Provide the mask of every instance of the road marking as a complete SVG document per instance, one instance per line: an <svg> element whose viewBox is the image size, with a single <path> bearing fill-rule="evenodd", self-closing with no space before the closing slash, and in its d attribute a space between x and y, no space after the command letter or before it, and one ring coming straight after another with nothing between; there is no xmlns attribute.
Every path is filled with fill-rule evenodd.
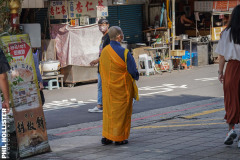
<svg viewBox="0 0 240 160"><path fill-rule="evenodd" d="M218 118L216 119L212 119L198 120L191 120L191 123L194 122L198 122L211 121L219 120L223 120L223 118ZM182 122L176 121L171 121L166 123L169 123L175 124L180 123L187 123L185 122L189 123L190 121L189 120L187 121L180 121Z"/></svg>
<svg viewBox="0 0 240 160"><path fill-rule="evenodd" d="M69 100L55 101L50 102L52 103L45 103L43 106L43 110L45 111L49 111L62 109L67 108L77 108L81 106L83 106L90 103L96 103L96 100L93 100L91 99L87 101L78 101L74 98L73 98Z"/></svg>
<svg viewBox="0 0 240 160"><path fill-rule="evenodd" d="M97 102L97 100L90 99L87 101L96 102Z"/></svg>
<svg viewBox="0 0 240 160"><path fill-rule="evenodd" d="M149 126L135 127L132 129L145 129L154 128L152 129L159 128L163 128L178 127L182 127L193 126L197 126L210 125L225 124L227 124L222 122L220 123L207 123L193 124L189 124L175 125L170 125L156 126Z"/></svg>
<svg viewBox="0 0 240 160"><path fill-rule="evenodd" d="M158 116L164 115L172 113L180 112L193 109L204 107L214 105L219 103L221 102L213 102L213 103L201 105L192 107L179 110L175 110L167 112L154 115L144 117L133 119L132 121L142 120L143 119L152 118Z"/></svg>
<svg viewBox="0 0 240 160"><path fill-rule="evenodd" d="M176 86L173 84L164 84L160 86L154 86L150 87L152 86L141 87L140 86L139 91L154 91L156 92L152 92L139 94L139 96L147 96L161 93L170 92L174 90L175 89L186 89L187 87L187 85Z"/></svg>
<svg viewBox="0 0 240 160"><path fill-rule="evenodd" d="M221 108L219 109L209 110L198 113L192 114L193 115L184 116L184 118L189 119L195 117L209 114L221 111L225 110L225 108Z"/></svg>
<svg viewBox="0 0 240 160"><path fill-rule="evenodd" d="M193 80L200 81L204 81L202 82L209 81L213 81L218 80L218 77L212 77L210 78L205 78L195 79Z"/></svg>
<svg viewBox="0 0 240 160"><path fill-rule="evenodd" d="M175 110L159 114L149 116L138 118L132 120L132 122L136 121L150 118L162 115L164 115L172 113L180 112L184 111L198 108L203 107L209 106L221 103L219 102L214 102L212 103L206 104L198 106L196 106L192 107L179 110ZM103 126L101 125L97 126L95 126L87 128L84 128L82 129L69 131L56 134L54 135L60 136L58 135L63 135L72 133L81 131L94 129L96 128L100 128Z"/></svg>

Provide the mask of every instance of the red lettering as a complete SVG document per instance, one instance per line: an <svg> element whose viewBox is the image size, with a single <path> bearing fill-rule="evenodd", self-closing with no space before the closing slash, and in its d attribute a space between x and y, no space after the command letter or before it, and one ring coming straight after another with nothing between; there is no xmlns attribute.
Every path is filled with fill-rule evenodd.
<svg viewBox="0 0 240 160"><path fill-rule="evenodd" d="M51 15L54 15L54 8L52 6L50 10Z"/></svg>
<svg viewBox="0 0 240 160"><path fill-rule="evenodd" d="M82 7L83 7L81 3L81 2L78 1L76 9L78 13L82 13Z"/></svg>
<svg viewBox="0 0 240 160"><path fill-rule="evenodd" d="M98 6L103 6L103 0L98 0Z"/></svg>
<svg viewBox="0 0 240 160"><path fill-rule="evenodd" d="M62 6L62 11L60 12L64 15L66 12L65 6Z"/></svg>
<svg viewBox="0 0 240 160"><path fill-rule="evenodd" d="M60 14L62 12L58 11L61 9L58 7L56 7L56 14Z"/></svg>
<svg viewBox="0 0 240 160"><path fill-rule="evenodd" d="M95 9L93 8L88 7L91 6L92 6L92 2L89 3L88 0L85 7L87 7L87 11L91 11Z"/></svg>

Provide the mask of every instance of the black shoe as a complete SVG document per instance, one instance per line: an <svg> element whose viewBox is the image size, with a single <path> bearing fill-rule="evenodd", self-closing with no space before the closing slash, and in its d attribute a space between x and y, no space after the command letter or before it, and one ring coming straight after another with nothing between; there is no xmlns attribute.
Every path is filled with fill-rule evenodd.
<svg viewBox="0 0 240 160"><path fill-rule="evenodd" d="M115 142L116 145L121 145L128 144L128 140L126 140L119 142Z"/></svg>
<svg viewBox="0 0 240 160"><path fill-rule="evenodd" d="M101 141L102 144L105 145L112 144L113 141L109 140L106 138L102 138Z"/></svg>

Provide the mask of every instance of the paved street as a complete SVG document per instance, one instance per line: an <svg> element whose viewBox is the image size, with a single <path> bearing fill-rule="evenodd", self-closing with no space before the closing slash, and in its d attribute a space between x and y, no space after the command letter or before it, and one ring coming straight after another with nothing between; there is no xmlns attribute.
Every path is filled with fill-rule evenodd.
<svg viewBox="0 0 240 160"><path fill-rule="evenodd" d="M145 76L141 76L138 82L140 97L140 101L134 104L133 113L138 113L155 109L168 107L181 104L223 96L222 86L217 79L217 75L218 65L209 65L211 66L200 67L196 67L191 70L178 71L174 71L171 73L163 73L163 75ZM102 119L101 114L90 113L86 112L89 108L93 108L97 103L97 83L90 84L80 85L73 88L66 88L58 90L51 90L53 91L43 90L46 98L46 103L44 106L45 114L47 122L47 128L52 129L82 123L98 121Z"/></svg>
<svg viewBox="0 0 240 160"><path fill-rule="evenodd" d="M169 73L147 77L142 77L138 83L141 97L140 101L134 104L134 112L132 118L131 134L129 140L129 144L120 146L114 144L103 146L100 144L102 125L101 114L97 113L87 113L87 109L92 107L97 104L93 97L96 96L96 84L83 85L73 88L64 88L60 93L56 90L44 92L47 97L47 107L44 107L48 128L48 132L49 140L52 152L28 158L30 160L48 159L71 160L116 160L120 159L139 160L149 159L154 160L163 160L167 159L180 160L224 160L229 159L236 160L240 155L240 151L237 147L236 140L233 145L227 146L223 144L227 131L227 126L223 118L225 113L224 108L222 87L216 77L217 65L208 66L195 68L191 70ZM59 104L58 107L53 107L53 104ZM59 117L62 121L55 121ZM239 128L237 127L237 133L239 133ZM64 121L66 120L69 124Z"/></svg>

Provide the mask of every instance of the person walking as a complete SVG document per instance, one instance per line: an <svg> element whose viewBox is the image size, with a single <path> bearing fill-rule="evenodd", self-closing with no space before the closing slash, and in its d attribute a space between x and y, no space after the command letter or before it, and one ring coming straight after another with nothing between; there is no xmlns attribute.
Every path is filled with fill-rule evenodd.
<svg viewBox="0 0 240 160"><path fill-rule="evenodd" d="M133 103L133 98L138 99L138 94L137 87L135 81L139 79L139 74L136 67L135 61L133 57L127 49L121 47L120 43L123 39L123 33L120 27L114 26L109 29L110 45L107 45L103 50L101 54L100 61L100 74L102 79L103 101L103 120L102 135L103 137L101 141L103 145L111 144L114 140L117 145L128 144L128 138L130 134L131 121L132 107Z"/></svg>
<svg viewBox="0 0 240 160"><path fill-rule="evenodd" d="M2 108L4 108L7 114L10 110L9 103L9 85L8 80L7 73L10 69L10 67L6 58L2 50L0 48L0 89L2 92L4 100L2 104L2 102L1 95L0 98L0 122L1 128L0 126L0 131L2 134ZM0 146L3 146L2 140L2 136L0 136Z"/></svg>
<svg viewBox="0 0 240 160"><path fill-rule="evenodd" d="M99 29L103 34L103 35L99 48L99 58L95 60L94 60L89 64L92 66L96 65L97 63L98 65L98 94L97 107L96 105L93 109L89 109L88 112L92 112L90 113L97 112L103 112L102 97L102 86L101 77L99 71L99 62L101 54L102 51L104 47L108 45L110 42L109 36L108 33L109 23L107 19L100 19L98 22Z"/></svg>
<svg viewBox="0 0 240 160"><path fill-rule="evenodd" d="M44 88L43 83L42 76L39 69L39 62L38 55L38 51L37 49L33 49L33 55L34 63L36 71L38 81L40 93L42 105L43 106L45 102L45 99L43 91Z"/></svg>
<svg viewBox="0 0 240 160"><path fill-rule="evenodd" d="M229 145L233 144L233 140L237 137L237 134L233 127L240 122L240 27L240 23L239 19L240 15L240 4L234 8L231 17L231 19L228 25L221 35L221 39L219 40L218 45L215 52L219 54L219 64L218 77L220 82L223 83L224 95L224 101L226 114L225 115L226 122L227 122L229 127L229 131L224 141L224 144ZM225 61L228 61L225 73L224 72ZM240 135L238 141L238 146L240 149Z"/></svg>

